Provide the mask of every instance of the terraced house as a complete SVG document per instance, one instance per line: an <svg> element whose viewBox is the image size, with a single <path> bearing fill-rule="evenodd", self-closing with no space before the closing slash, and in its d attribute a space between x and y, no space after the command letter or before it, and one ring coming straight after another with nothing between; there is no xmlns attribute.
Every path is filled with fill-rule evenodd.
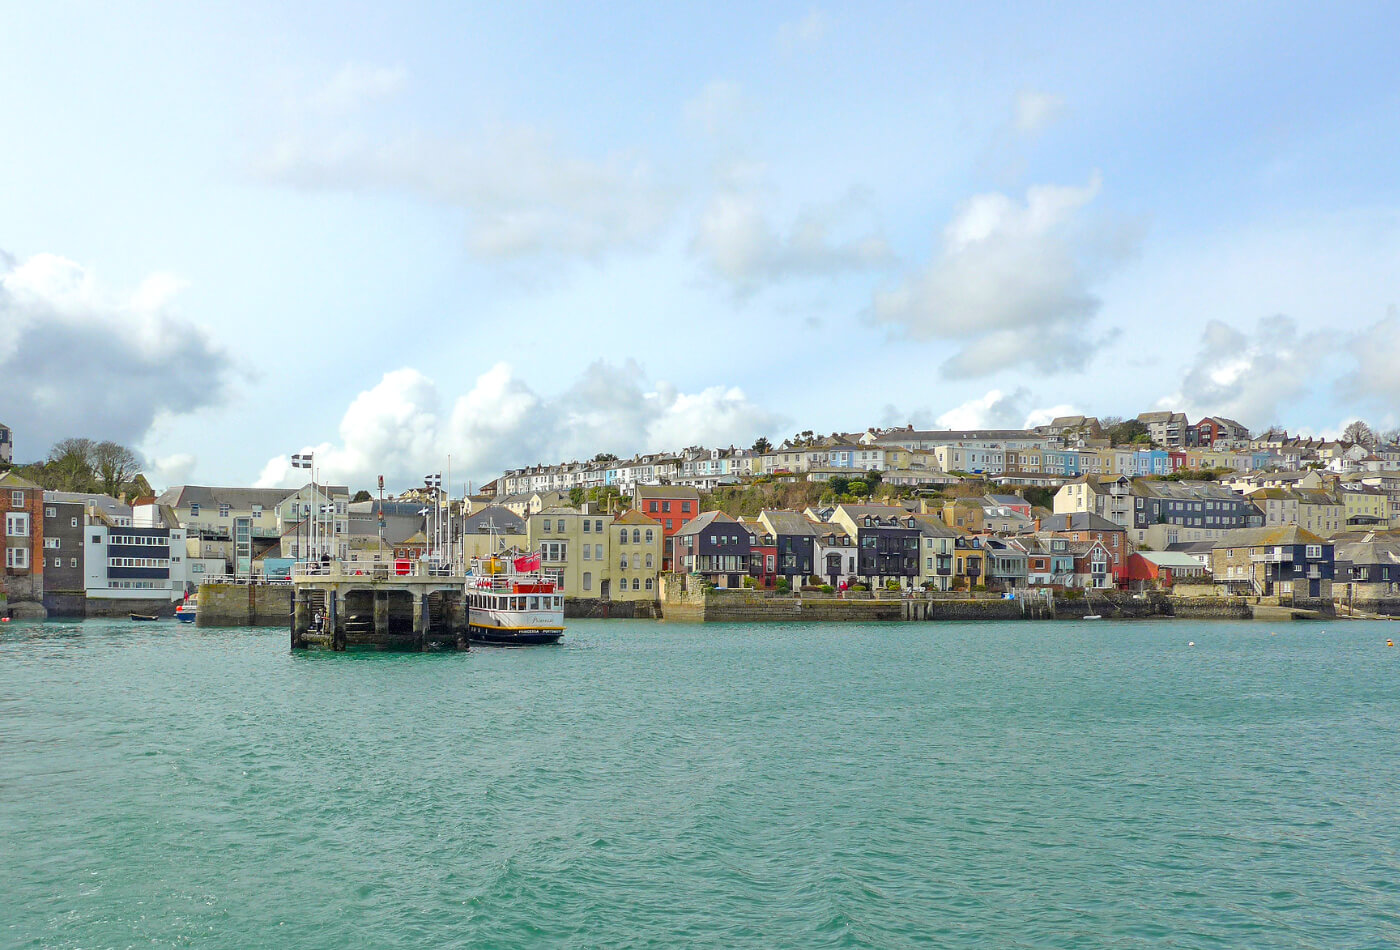
<svg viewBox="0 0 1400 950"><path fill-rule="evenodd" d="M1295 525L1283 527L1264 527L1230 531L1215 541L1212 551L1212 572L1215 583L1224 585L1234 592L1295 602L1299 600L1331 600L1334 574L1334 547L1332 543Z"/></svg>
<svg viewBox="0 0 1400 950"><path fill-rule="evenodd" d="M3 586L12 610L18 602L42 603L44 592L44 549L43 488L11 472L0 475L0 523L3 527L4 568Z"/></svg>

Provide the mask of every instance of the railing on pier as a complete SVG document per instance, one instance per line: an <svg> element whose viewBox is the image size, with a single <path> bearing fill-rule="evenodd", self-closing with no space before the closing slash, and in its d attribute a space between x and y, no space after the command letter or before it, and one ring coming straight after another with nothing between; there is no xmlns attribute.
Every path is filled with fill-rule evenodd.
<svg viewBox="0 0 1400 950"><path fill-rule="evenodd" d="M291 570L291 580L309 580L350 577L366 577L378 580L388 580L407 577L451 577L456 575L450 565L427 561L401 560L391 562L369 561L364 562L332 560L328 562L306 562L294 564Z"/></svg>

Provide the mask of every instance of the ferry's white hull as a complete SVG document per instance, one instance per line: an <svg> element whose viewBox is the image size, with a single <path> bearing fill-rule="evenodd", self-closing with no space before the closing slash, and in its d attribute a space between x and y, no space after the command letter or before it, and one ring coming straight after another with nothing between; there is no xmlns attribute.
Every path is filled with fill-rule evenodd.
<svg viewBox="0 0 1400 950"><path fill-rule="evenodd" d="M473 606L470 610L469 627L471 639L478 642L502 644L532 644L555 643L562 637L564 630L563 610L516 611L492 609Z"/></svg>

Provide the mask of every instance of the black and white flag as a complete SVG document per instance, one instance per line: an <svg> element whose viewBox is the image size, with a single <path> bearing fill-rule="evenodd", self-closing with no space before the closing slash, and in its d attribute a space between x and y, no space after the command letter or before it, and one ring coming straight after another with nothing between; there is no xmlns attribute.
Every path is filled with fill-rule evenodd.
<svg viewBox="0 0 1400 950"><path fill-rule="evenodd" d="M306 454L294 454L291 458L291 463L293 468L312 468L313 454L308 453Z"/></svg>

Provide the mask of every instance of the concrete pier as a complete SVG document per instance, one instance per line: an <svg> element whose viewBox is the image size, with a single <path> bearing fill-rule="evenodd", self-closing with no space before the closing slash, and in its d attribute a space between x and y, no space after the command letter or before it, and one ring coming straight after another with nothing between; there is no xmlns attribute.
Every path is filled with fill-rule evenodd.
<svg viewBox="0 0 1400 950"><path fill-rule="evenodd" d="M338 651L353 648L422 650L440 648L467 649L467 609L464 577L429 572L426 565L414 564L412 573L404 575L390 573L386 565L334 562L328 565L300 565L293 575L293 608L291 612L291 649L317 646Z"/></svg>

